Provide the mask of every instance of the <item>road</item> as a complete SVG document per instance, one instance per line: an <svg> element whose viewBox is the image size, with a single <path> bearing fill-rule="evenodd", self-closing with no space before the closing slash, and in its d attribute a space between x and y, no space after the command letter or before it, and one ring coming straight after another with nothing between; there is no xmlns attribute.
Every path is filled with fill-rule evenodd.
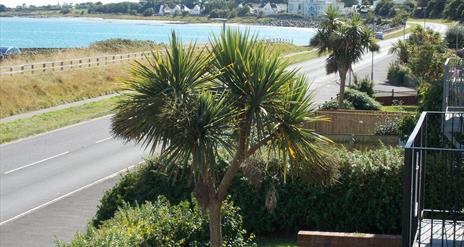
<svg viewBox="0 0 464 247"><path fill-rule="evenodd" d="M0 246L51 246L55 235L60 239L69 240L76 230L83 230L86 220L92 216L104 190L111 187L117 180L116 174L141 161L146 152L140 147L130 143L126 144L112 138L110 132L110 116L93 120L8 144L0 145ZM338 90L335 75L325 75L325 58L319 58L294 65L293 68L299 67L301 72L307 74L309 82L316 93L316 101L321 102L335 96ZM376 89L390 87L381 83L385 80L388 65L394 58L386 53L395 40L380 41L381 51L374 55L374 62ZM361 61L354 66L354 71L361 75L370 74L371 54L366 54ZM444 25L428 24L434 29L443 32Z"/></svg>

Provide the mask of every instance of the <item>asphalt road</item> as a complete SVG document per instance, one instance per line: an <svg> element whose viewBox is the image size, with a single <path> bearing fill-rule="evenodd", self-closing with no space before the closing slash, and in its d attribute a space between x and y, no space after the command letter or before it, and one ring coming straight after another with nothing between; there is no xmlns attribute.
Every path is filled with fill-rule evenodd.
<svg viewBox="0 0 464 247"><path fill-rule="evenodd" d="M0 145L0 246L51 246L55 236L59 239L69 240L75 231L84 229L85 223L95 212L96 206L104 190L111 187L117 180L116 174L141 161L145 153L142 148L130 143L126 144L112 138L110 134L110 117L104 117L9 144ZM337 75L326 75L324 57L293 65L299 67L301 72L307 74L311 87L315 90L316 100L321 102L334 97L338 91ZM390 86L384 84L388 64L393 61L393 57L387 53L388 49L397 39L380 42L381 52L374 54L374 70L376 89L389 90ZM370 75L371 55L367 54L362 60L353 67L356 74L363 75ZM447 26L436 24L427 24L438 31L444 32Z"/></svg>

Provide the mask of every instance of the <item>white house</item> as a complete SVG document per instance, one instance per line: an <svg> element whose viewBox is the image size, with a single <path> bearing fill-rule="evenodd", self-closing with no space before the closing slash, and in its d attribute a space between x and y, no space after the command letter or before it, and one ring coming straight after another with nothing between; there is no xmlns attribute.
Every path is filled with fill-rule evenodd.
<svg viewBox="0 0 464 247"><path fill-rule="evenodd" d="M174 13L173 10L174 9L172 9L167 5L161 5L159 11L159 15L163 16L164 15L171 15L169 14Z"/></svg>
<svg viewBox="0 0 464 247"><path fill-rule="evenodd" d="M201 15L201 8L198 4L194 6L190 11L190 15Z"/></svg>
<svg viewBox="0 0 464 247"><path fill-rule="evenodd" d="M172 9L171 13L172 15L176 14L180 14L182 13L182 9L180 5L174 5L176 6Z"/></svg>
<svg viewBox="0 0 464 247"><path fill-rule="evenodd" d="M262 12L264 16L266 16L276 14L275 10L274 10L269 2L268 3L263 6L263 7L258 10L258 12Z"/></svg>
<svg viewBox="0 0 464 247"><path fill-rule="evenodd" d="M344 12L344 3L337 0L288 0L288 13L294 14L298 14L311 17L316 17L322 15L329 5L333 6L341 12Z"/></svg>

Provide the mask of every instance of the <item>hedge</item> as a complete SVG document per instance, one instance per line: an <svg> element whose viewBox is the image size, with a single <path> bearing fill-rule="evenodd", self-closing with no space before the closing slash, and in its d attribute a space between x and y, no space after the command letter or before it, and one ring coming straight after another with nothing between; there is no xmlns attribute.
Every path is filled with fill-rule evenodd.
<svg viewBox="0 0 464 247"><path fill-rule="evenodd" d="M137 205L132 207L126 204L116 211L114 217L103 222L99 228L90 225L85 233L77 233L72 241L68 243L58 241L56 246L69 247L108 246L116 247L159 246L169 246L173 247L190 246L194 247L209 246L209 232L208 219L194 199L191 201L183 201L176 205L172 205L164 196L160 196L153 202L148 202L142 205ZM228 200L222 205L223 223L223 239L226 245L230 247L256 246L253 242L253 234L247 239L247 234L243 227L242 219L239 213L239 208L235 206Z"/></svg>
<svg viewBox="0 0 464 247"><path fill-rule="evenodd" d="M351 232L360 232L384 234L399 234L401 227L402 181L403 150L399 148L383 147L377 150L363 151L350 151L343 149L338 149L333 152L339 164L339 177L337 182L329 185L319 185L308 183L299 179L289 179L284 183L281 177L272 172L278 161L274 160L268 162L258 159L254 167L260 167L254 172L248 172L247 176L237 176L229 192L234 203L241 208L245 228L249 231L259 234L284 233L293 233L300 229L311 230ZM113 216L117 208L127 203L135 206L137 202L154 201L160 195L164 195L173 203L190 198L191 188L188 178L182 175L177 177L176 181L171 181L168 176L158 169L163 163L157 159L151 159L138 169L123 176L118 184L104 195L93 223L96 227L103 221ZM269 203L271 197L277 200L273 203ZM269 167L264 172L263 167Z"/></svg>

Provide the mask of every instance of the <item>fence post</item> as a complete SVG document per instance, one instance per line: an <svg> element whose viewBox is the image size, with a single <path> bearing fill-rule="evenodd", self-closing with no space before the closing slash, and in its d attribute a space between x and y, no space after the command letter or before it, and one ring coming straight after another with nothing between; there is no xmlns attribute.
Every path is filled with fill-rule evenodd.
<svg viewBox="0 0 464 247"><path fill-rule="evenodd" d="M34 72L34 65L32 63L31 68L31 74L35 73Z"/></svg>
<svg viewBox="0 0 464 247"><path fill-rule="evenodd" d="M46 71L45 66L46 68L46 64L44 62L43 67L43 72L45 72Z"/></svg>
<svg viewBox="0 0 464 247"><path fill-rule="evenodd" d="M96 58L97 64L97 68L99 65L99 58Z"/></svg>
<svg viewBox="0 0 464 247"><path fill-rule="evenodd" d="M88 61L88 67L91 67L91 58L89 58Z"/></svg>
<svg viewBox="0 0 464 247"><path fill-rule="evenodd" d="M64 69L63 65L64 67L64 63L63 60L60 64L60 70L63 71Z"/></svg>
<svg viewBox="0 0 464 247"><path fill-rule="evenodd" d="M412 222L413 218L412 216L411 207L414 202L412 192L412 178L414 165L413 164L413 148L405 148L404 171L403 184L404 186L403 191L403 195L402 230L402 247L411 247L413 235L412 232Z"/></svg>
<svg viewBox="0 0 464 247"><path fill-rule="evenodd" d="M71 59L70 63L71 67L70 65L70 69L73 69L73 61Z"/></svg>
<svg viewBox="0 0 464 247"><path fill-rule="evenodd" d="M79 59L79 68L82 68L82 59Z"/></svg>

